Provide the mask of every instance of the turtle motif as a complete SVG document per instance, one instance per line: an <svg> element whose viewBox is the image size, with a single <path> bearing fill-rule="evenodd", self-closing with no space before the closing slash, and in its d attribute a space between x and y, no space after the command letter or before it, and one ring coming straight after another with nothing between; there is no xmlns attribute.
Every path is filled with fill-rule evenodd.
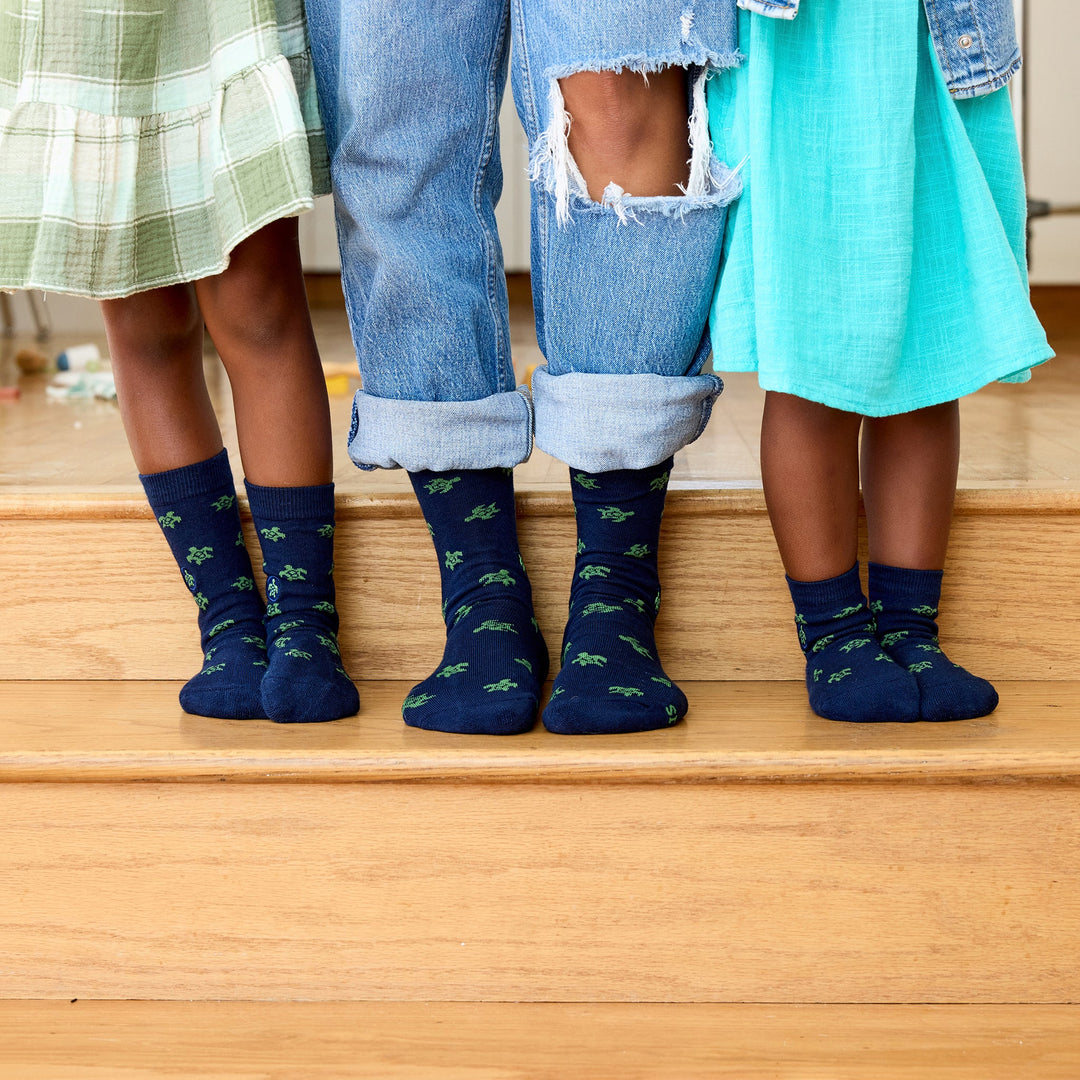
<svg viewBox="0 0 1080 1080"><path fill-rule="evenodd" d="M908 671L915 674L932 669L933 665L931 661L922 661L908 666Z"/></svg>
<svg viewBox="0 0 1080 1080"><path fill-rule="evenodd" d="M932 619L936 618L938 613L937 608L927 605L919 605L911 609L912 613Z"/></svg>
<svg viewBox="0 0 1080 1080"><path fill-rule="evenodd" d="M317 535L322 538L327 539L333 537L335 532L336 526L332 523L321 525L317 531Z"/></svg>
<svg viewBox="0 0 1080 1080"><path fill-rule="evenodd" d="M437 477L424 485L425 488L429 494L446 494L452 491L454 484L460 482L461 476L450 478Z"/></svg>
<svg viewBox="0 0 1080 1080"><path fill-rule="evenodd" d="M652 676L651 681L658 683L665 686L669 688L672 686L672 682L668 679L664 677Z"/></svg>
<svg viewBox="0 0 1080 1080"><path fill-rule="evenodd" d="M517 633L512 624L508 622L490 619L484 621L473 629L473 633L479 633L483 631L489 631Z"/></svg>
<svg viewBox="0 0 1080 1080"><path fill-rule="evenodd" d="M505 568L498 571L485 574L479 578L478 583L483 586L488 585L499 584L510 587L516 584L516 580Z"/></svg>
<svg viewBox="0 0 1080 1080"><path fill-rule="evenodd" d="M573 659L572 663L582 667L589 666L604 666L608 662L607 658L597 654L591 654L586 651L582 651Z"/></svg>
<svg viewBox="0 0 1080 1080"><path fill-rule="evenodd" d="M836 684L852 674L852 668L846 668L830 675L828 681L829 684Z"/></svg>
<svg viewBox="0 0 1080 1080"><path fill-rule="evenodd" d="M209 601L207 597L199 591L194 595L194 599L200 611L204 611L208 609L209 605Z"/></svg>
<svg viewBox="0 0 1080 1080"><path fill-rule="evenodd" d="M208 638L212 639L220 633L235 625L237 620L232 619L228 619L216 624L208 633Z"/></svg>
<svg viewBox="0 0 1080 1080"><path fill-rule="evenodd" d="M336 609L334 605L327 601L319 601L312 605L312 610L330 614L336 613Z"/></svg>
<svg viewBox="0 0 1080 1080"><path fill-rule="evenodd" d="M204 668L201 673L203 675L209 675L218 673L224 670L227 665L223 662Z"/></svg>
<svg viewBox="0 0 1080 1080"><path fill-rule="evenodd" d="M645 613L646 605L644 601L638 598L632 598L628 597L623 599L623 603L632 607L644 616Z"/></svg>
<svg viewBox="0 0 1080 1080"><path fill-rule="evenodd" d="M300 567L294 567L290 564L286 564L279 572L279 576L289 581L306 581L308 570Z"/></svg>
<svg viewBox="0 0 1080 1080"><path fill-rule="evenodd" d="M881 640L881 644L888 646L892 646L897 644L909 636L910 631L904 630L884 634Z"/></svg>
<svg viewBox="0 0 1080 1080"><path fill-rule="evenodd" d="M241 575L231 584L230 588L240 591L253 591L255 587L254 581L249 577Z"/></svg>
<svg viewBox="0 0 1080 1080"><path fill-rule="evenodd" d="M182 520L180 515L170 510L164 515L158 517L159 525L164 529L174 529Z"/></svg>
<svg viewBox="0 0 1080 1080"><path fill-rule="evenodd" d="M529 660L522 658L514 658L514 662L519 664L526 668L526 669L531 675L533 671L533 665Z"/></svg>
<svg viewBox="0 0 1080 1080"><path fill-rule="evenodd" d="M473 508L470 515L464 520L467 523L477 520L489 520L498 514L500 511L496 503L493 502L489 504L481 504Z"/></svg>
<svg viewBox="0 0 1080 1080"><path fill-rule="evenodd" d="M448 678L454 675L466 672L469 668L469 664L466 660L456 664L448 665L436 673L436 678Z"/></svg>
<svg viewBox="0 0 1080 1080"><path fill-rule="evenodd" d="M595 564L591 564L584 567L578 574L579 579L588 581L597 578L606 578L611 574L611 569L606 566Z"/></svg>
<svg viewBox="0 0 1080 1080"><path fill-rule="evenodd" d="M463 562L463 552L459 550L457 551L445 551L444 564L445 568L452 571Z"/></svg>
<svg viewBox="0 0 1080 1080"><path fill-rule="evenodd" d="M836 635L826 635L815 642L811 648L812 654L816 654L824 650L835 639Z"/></svg>
<svg viewBox="0 0 1080 1080"><path fill-rule="evenodd" d="M202 547L190 547L187 557L187 562L200 566L207 561L213 558L213 549L210 545Z"/></svg>
<svg viewBox="0 0 1080 1080"><path fill-rule="evenodd" d="M484 685L484 690L489 693L500 692L507 692L518 687L517 683L508 678L505 678L496 682Z"/></svg>
<svg viewBox="0 0 1080 1080"><path fill-rule="evenodd" d="M833 619L839 619L848 617L861 611L862 609L862 605L852 605L844 608L840 611L832 616Z"/></svg>
<svg viewBox="0 0 1080 1080"><path fill-rule="evenodd" d="M286 534L277 526L272 526L260 530L260 535L265 539L272 542L278 542L286 538Z"/></svg>
<svg viewBox="0 0 1080 1080"><path fill-rule="evenodd" d="M653 659L650 652L634 637L620 634L619 639L630 645L631 648L640 655L650 660Z"/></svg>
<svg viewBox="0 0 1080 1080"><path fill-rule="evenodd" d="M598 481L585 475L586 474L580 472L573 476L574 481L585 490L596 490L600 486Z"/></svg>
<svg viewBox="0 0 1080 1080"><path fill-rule="evenodd" d="M582 617L594 614L605 614L617 612L621 609L616 605L611 605L598 601L586 605L582 610Z"/></svg>
<svg viewBox="0 0 1080 1080"><path fill-rule="evenodd" d="M586 546L584 540L579 539L577 543L577 547L576 552L579 555L583 554L586 550Z"/></svg>
<svg viewBox="0 0 1080 1080"><path fill-rule="evenodd" d="M665 471L665 472L650 482L650 492L657 492L663 489L668 483L670 475L670 471Z"/></svg>
<svg viewBox="0 0 1080 1080"><path fill-rule="evenodd" d="M619 523L624 522L634 515L634 511L626 511L614 506L604 506L598 511L602 520L610 520Z"/></svg>
<svg viewBox="0 0 1080 1080"><path fill-rule="evenodd" d="M282 612L279 604L275 603L270 603L266 609L266 616L272 618L280 616ZM269 592L269 585L268 587L268 594Z"/></svg>
<svg viewBox="0 0 1080 1080"><path fill-rule="evenodd" d="M639 697L643 697L645 693L641 690L633 687L617 686L610 686L608 689L609 693L626 697L626 698Z"/></svg>
<svg viewBox="0 0 1080 1080"><path fill-rule="evenodd" d="M402 708L407 709L420 707L434 699L435 695L426 693L422 693L408 696L403 703Z"/></svg>
<svg viewBox="0 0 1080 1080"><path fill-rule="evenodd" d="M312 660L312 654L308 652L295 648L288 650L285 655L292 658L297 658L307 660Z"/></svg>
<svg viewBox="0 0 1080 1080"><path fill-rule="evenodd" d="M336 656L340 656L340 652L339 647L334 637L321 634L317 634L316 637L322 645Z"/></svg>
<svg viewBox="0 0 1080 1080"><path fill-rule="evenodd" d="M244 635L241 640L247 644L252 644L265 649L265 640L260 637L252 635Z"/></svg>
<svg viewBox="0 0 1080 1080"><path fill-rule="evenodd" d="M182 568L182 575L186 585L193 593L196 588L196 579L187 568Z"/></svg>
<svg viewBox="0 0 1080 1080"><path fill-rule="evenodd" d="M644 558L652 553L648 545L643 543L638 543L631 546L623 555L638 558Z"/></svg>
<svg viewBox="0 0 1080 1080"><path fill-rule="evenodd" d="M211 504L212 508L215 512L219 512L231 509L235 506L236 499L234 495L227 495L222 496Z"/></svg>
<svg viewBox="0 0 1080 1080"><path fill-rule="evenodd" d="M863 648L874 640L871 638L855 638L840 647L840 651L846 654L856 649Z"/></svg>
<svg viewBox="0 0 1080 1080"><path fill-rule="evenodd" d="M455 614L453 621L453 625L456 625L460 620L468 615L472 611L473 607L472 605L463 605Z"/></svg>

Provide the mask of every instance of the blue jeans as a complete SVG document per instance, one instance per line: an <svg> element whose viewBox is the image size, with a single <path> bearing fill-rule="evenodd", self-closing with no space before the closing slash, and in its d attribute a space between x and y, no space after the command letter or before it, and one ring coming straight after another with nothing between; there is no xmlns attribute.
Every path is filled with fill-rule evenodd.
<svg viewBox="0 0 1080 1080"><path fill-rule="evenodd" d="M411 471L513 466L528 457L533 441L574 468L595 471L652 466L701 435L722 383L701 371L709 350L705 328L718 267L727 204L739 193L739 179L711 154L703 85L708 70L737 63L734 5L727 0L430 0L307 0L307 10L321 104L331 154L346 302L364 386L355 397L349 454L361 468L403 467ZM632 197L612 183L600 203L592 202L570 153L559 79L580 70L655 70L674 65L689 68L694 104L691 120L691 177L685 197ZM515 102L530 141L532 169L532 270L538 337L548 365L535 373L531 393L516 386L511 362L506 290L494 211L502 186L497 124L513 27Z"/></svg>

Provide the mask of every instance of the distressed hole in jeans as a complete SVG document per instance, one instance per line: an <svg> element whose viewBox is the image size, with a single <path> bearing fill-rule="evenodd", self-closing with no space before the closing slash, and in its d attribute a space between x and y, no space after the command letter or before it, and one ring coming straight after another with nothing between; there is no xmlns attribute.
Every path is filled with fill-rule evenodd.
<svg viewBox="0 0 1080 1080"><path fill-rule="evenodd" d="M619 65L584 65L572 72L565 72L549 80L548 99L549 124L535 141L530 153L530 178L553 198L558 225L571 225L575 213L604 212L614 214L619 224L642 223L641 215L651 213L681 217L698 210L725 206L740 194L741 182L738 175L743 163L731 170L714 156L709 131L705 89L711 67L683 67L689 76L690 100L688 128L689 170L686 182L674 185L682 195L635 196L614 181L607 184L598 203L590 197L588 184L570 149L571 114L567 111L560 79L579 72L636 72L648 81L647 74L682 65L637 58Z"/></svg>

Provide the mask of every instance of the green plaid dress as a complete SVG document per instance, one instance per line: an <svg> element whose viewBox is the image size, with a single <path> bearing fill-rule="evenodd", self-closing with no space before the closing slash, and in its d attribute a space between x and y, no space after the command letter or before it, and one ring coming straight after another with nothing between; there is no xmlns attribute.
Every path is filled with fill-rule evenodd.
<svg viewBox="0 0 1080 1080"><path fill-rule="evenodd" d="M31 288L109 298L213 275L225 269L233 246L270 222L311 208L314 195L329 191L329 177L301 0L0 0L0 290Z"/></svg>

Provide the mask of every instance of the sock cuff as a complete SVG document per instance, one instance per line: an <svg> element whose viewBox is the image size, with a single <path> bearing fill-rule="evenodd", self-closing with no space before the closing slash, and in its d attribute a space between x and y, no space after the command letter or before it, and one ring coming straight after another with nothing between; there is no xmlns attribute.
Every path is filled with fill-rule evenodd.
<svg viewBox="0 0 1080 1080"><path fill-rule="evenodd" d="M333 520L335 509L335 484L287 487L271 487L257 485L245 479L245 487L252 514L263 519L286 520L324 519Z"/></svg>
<svg viewBox="0 0 1080 1080"><path fill-rule="evenodd" d="M850 570L833 578L809 582L799 581L785 575L794 605L797 611L822 606L831 606L836 605L847 606L856 599L863 600L858 561Z"/></svg>
<svg viewBox="0 0 1080 1080"><path fill-rule="evenodd" d="M944 570L927 570L896 567L869 562L868 585L871 598L875 598L880 595L915 595L930 598L931 606L936 606L939 599Z"/></svg>
<svg viewBox="0 0 1080 1080"><path fill-rule="evenodd" d="M140 474L139 479L151 505L173 502L226 489L233 494L235 490L227 449L223 448L219 453L203 461L173 469L150 474Z"/></svg>

